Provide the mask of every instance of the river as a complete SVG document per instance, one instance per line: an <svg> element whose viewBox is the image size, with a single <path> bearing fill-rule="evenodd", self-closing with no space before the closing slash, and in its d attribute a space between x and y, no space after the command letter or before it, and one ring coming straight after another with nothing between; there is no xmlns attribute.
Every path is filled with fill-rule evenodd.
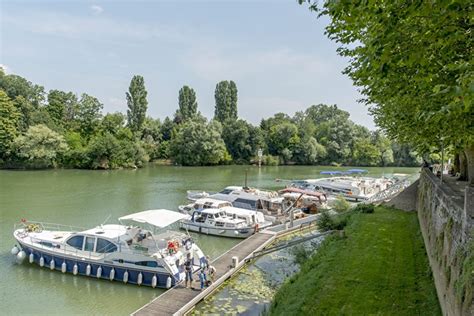
<svg viewBox="0 0 474 316"><path fill-rule="evenodd" d="M163 208L176 210L178 205L186 203L186 190L196 190L217 191L228 185L244 185L245 171L248 170L248 185L255 187L273 189L282 188L284 184L275 182L275 178L286 179L299 179L319 177L320 170L342 170L337 168L312 166L282 166L257 168L248 166L192 167L149 166L139 170L96 171L82 170L0 171L0 274L1 278L0 293L0 301L3 315L59 314L66 315L76 314L85 315L127 315L160 294L162 290L123 284L116 282L66 274L26 263L16 264L10 250L15 243L12 234L14 225L24 218L28 220L50 222L90 228L102 223L110 216L108 223L116 223L116 218L131 213L149 209ZM236 244L239 240L199 235L193 235L204 252L214 258ZM419 168L367 168L370 176L378 176L396 173L406 173L416 178Z"/></svg>

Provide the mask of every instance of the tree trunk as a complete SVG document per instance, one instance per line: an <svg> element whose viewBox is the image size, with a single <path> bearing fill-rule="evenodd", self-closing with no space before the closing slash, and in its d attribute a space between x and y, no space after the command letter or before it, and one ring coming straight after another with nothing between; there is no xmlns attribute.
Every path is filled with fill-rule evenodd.
<svg viewBox="0 0 474 316"><path fill-rule="evenodd" d="M457 152L454 156L453 163L453 168L454 172L453 175L456 175L459 171L460 173L460 163L459 161L460 157L459 159L460 154L458 153Z"/></svg>
<svg viewBox="0 0 474 316"><path fill-rule="evenodd" d="M460 166L459 164L460 170L460 176L458 180L462 181L466 181L468 180L468 176L467 171L468 173L467 166L467 160L464 151L460 151L459 154L459 160Z"/></svg>
<svg viewBox="0 0 474 316"><path fill-rule="evenodd" d="M467 160L467 173L469 184L470 186L474 186L474 145L470 145L464 150Z"/></svg>

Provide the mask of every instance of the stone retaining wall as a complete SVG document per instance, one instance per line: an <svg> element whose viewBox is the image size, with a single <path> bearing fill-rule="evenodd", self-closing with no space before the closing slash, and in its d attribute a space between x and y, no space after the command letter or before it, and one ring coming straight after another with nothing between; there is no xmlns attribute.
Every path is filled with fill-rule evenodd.
<svg viewBox="0 0 474 316"><path fill-rule="evenodd" d="M474 253L473 229L474 225L474 211L473 202L474 188L466 188L466 194L464 198L457 195L446 185L441 185L440 180L431 173L427 168L421 172L418 190L417 208L420 225L433 274L436 288L442 310L444 315L474 315L473 297Z"/></svg>

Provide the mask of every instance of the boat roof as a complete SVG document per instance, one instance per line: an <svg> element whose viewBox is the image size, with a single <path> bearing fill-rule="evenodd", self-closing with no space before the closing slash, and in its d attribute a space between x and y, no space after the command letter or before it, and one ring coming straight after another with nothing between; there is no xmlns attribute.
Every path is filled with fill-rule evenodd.
<svg viewBox="0 0 474 316"><path fill-rule="evenodd" d="M205 209L198 211L199 213L214 214L223 212L223 208L208 208L210 209Z"/></svg>
<svg viewBox="0 0 474 316"><path fill-rule="evenodd" d="M207 204L216 205L224 203L230 203L227 201L211 198L209 198L205 197L207 198L202 198L198 199L193 203L191 204Z"/></svg>
<svg viewBox="0 0 474 316"><path fill-rule="evenodd" d="M332 175L339 174L343 174L343 172L341 171L322 171L319 173L325 175L327 174Z"/></svg>
<svg viewBox="0 0 474 316"><path fill-rule="evenodd" d="M178 221L187 217L187 215L173 211L164 209L158 209L154 210L149 210L131 214L119 218L119 221L128 220L140 223L146 223L159 228L163 228L172 224Z"/></svg>
<svg viewBox="0 0 474 316"><path fill-rule="evenodd" d="M368 170L364 169L350 169L345 172L349 173L368 173Z"/></svg>
<svg viewBox="0 0 474 316"><path fill-rule="evenodd" d="M295 193L302 194L310 196L318 197L318 198L325 195L326 194L317 191L313 191L300 189L299 188L289 187L290 188L286 188L279 191L279 193Z"/></svg>
<svg viewBox="0 0 474 316"><path fill-rule="evenodd" d="M126 234L127 234L127 230L126 226L114 224L106 224L108 225L103 225L84 231L81 232L81 234L94 235L100 237L104 237L112 239L117 238Z"/></svg>
<svg viewBox="0 0 474 316"><path fill-rule="evenodd" d="M234 207L224 207L220 210L227 212L239 215L251 215L256 213L258 211L253 210L245 209ZM260 213L259 211L258 213Z"/></svg>

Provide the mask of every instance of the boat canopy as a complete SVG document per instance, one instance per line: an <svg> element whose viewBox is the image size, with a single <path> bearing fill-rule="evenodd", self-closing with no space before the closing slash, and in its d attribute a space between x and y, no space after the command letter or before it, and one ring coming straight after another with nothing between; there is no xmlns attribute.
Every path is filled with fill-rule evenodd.
<svg viewBox="0 0 474 316"><path fill-rule="evenodd" d="M368 170L364 169L350 169L346 171L349 173L368 173Z"/></svg>
<svg viewBox="0 0 474 316"><path fill-rule="evenodd" d="M158 209L156 210L149 210L131 214L124 216L119 218L119 221L128 220L140 223L146 223L154 226L159 228L163 228L172 224L180 220L188 217L188 215L164 209Z"/></svg>
<svg viewBox="0 0 474 316"><path fill-rule="evenodd" d="M324 174L333 175L339 175L344 173L341 171L321 171L320 174L326 175Z"/></svg>

